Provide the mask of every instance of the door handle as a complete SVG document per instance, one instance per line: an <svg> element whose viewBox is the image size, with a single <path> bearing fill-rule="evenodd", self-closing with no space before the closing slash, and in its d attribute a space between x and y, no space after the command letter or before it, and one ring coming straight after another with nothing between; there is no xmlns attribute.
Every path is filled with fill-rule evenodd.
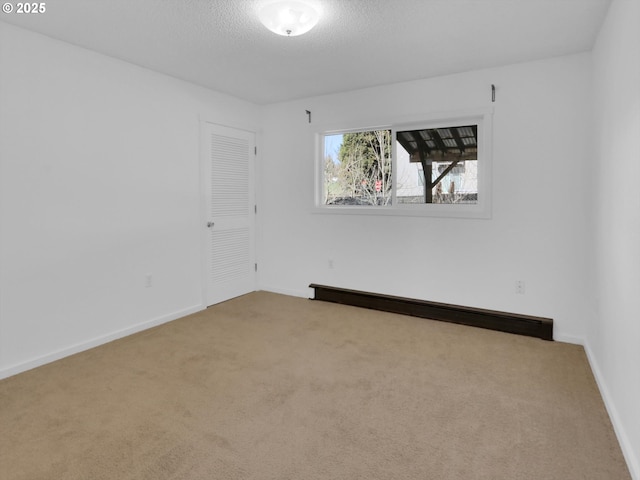
<svg viewBox="0 0 640 480"><path fill-rule="evenodd" d="M209 221L208 223L207 221L207 226L208 228L212 228L214 226L214 222Z"/></svg>

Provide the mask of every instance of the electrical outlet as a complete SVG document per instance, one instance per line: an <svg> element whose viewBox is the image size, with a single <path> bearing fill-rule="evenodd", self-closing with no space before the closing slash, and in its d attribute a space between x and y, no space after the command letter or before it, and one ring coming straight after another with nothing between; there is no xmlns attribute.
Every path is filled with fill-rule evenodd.
<svg viewBox="0 0 640 480"><path fill-rule="evenodd" d="M145 279L145 287L148 288L152 287L152 275L150 274L146 274Z"/></svg>
<svg viewBox="0 0 640 480"><path fill-rule="evenodd" d="M525 294L525 282L521 280L519 280L515 282L515 293L518 294Z"/></svg>
<svg viewBox="0 0 640 480"><path fill-rule="evenodd" d="M333 269L334 267L334 263L333 259L328 259L328 267L329 269Z"/></svg>

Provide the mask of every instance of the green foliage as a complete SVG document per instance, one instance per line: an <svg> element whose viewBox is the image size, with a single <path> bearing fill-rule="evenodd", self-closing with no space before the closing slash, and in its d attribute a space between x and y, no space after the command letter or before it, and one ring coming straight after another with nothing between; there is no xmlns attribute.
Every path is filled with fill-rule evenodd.
<svg viewBox="0 0 640 480"><path fill-rule="evenodd" d="M383 205L389 204L391 200L391 132L386 130L345 133L342 144L338 153L338 161L335 165L330 159L325 165L325 179L329 174L332 181L327 184L328 197L332 197L334 201L343 201L347 198L358 204ZM327 197L328 204L332 199Z"/></svg>

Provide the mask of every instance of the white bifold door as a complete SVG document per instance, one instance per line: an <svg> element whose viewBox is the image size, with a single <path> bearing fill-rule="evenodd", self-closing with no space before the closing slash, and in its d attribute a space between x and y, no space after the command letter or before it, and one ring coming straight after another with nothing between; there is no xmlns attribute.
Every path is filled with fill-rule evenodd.
<svg viewBox="0 0 640 480"><path fill-rule="evenodd" d="M255 235L255 220L256 216L254 178L255 148L255 134L251 132L209 123L203 123L203 181L205 200L206 221L204 227L206 231L205 254L206 263L205 274L205 298L208 306L254 291L256 287Z"/></svg>

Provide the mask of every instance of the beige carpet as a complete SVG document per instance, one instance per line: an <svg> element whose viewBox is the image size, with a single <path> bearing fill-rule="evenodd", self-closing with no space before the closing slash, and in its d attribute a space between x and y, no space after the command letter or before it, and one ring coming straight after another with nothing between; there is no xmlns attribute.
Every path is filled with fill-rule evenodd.
<svg viewBox="0 0 640 480"><path fill-rule="evenodd" d="M212 307L206 311L1 381L0 386L0 476L3 480L70 479L208 479L630 479L582 347L502 333L268 293L258 292Z"/></svg>

